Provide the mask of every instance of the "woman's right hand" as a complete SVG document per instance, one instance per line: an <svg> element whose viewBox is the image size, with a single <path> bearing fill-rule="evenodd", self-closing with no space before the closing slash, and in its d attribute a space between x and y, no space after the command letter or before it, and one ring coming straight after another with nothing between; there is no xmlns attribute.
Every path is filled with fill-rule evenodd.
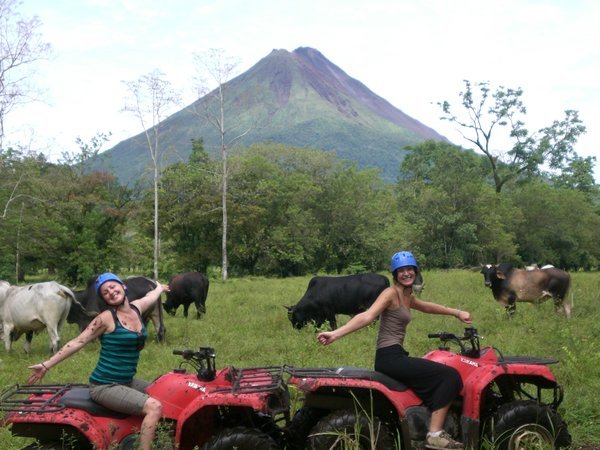
<svg viewBox="0 0 600 450"><path fill-rule="evenodd" d="M41 364L37 364L27 367L33 371L27 380L28 384L33 384L41 382L41 381L48 370L44 365L40 363Z"/></svg>
<svg viewBox="0 0 600 450"><path fill-rule="evenodd" d="M319 342L323 345L328 345L335 341L336 337L333 331L328 331L330 332L322 332L318 334L317 338Z"/></svg>

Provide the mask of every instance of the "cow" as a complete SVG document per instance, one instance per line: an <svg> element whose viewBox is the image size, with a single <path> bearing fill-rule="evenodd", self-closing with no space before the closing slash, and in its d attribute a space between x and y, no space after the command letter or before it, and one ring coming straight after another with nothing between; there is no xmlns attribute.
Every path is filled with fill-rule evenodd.
<svg viewBox="0 0 600 450"><path fill-rule="evenodd" d="M58 349L60 344L60 332L73 305L82 310L75 297L74 293L68 288L52 281L22 286L11 286L6 282L0 283L0 315L2 335L6 351L11 351L12 342L17 340L22 334L26 334L26 341L24 347L25 353L30 353L33 334L46 328L50 338L49 348L51 353L55 353Z"/></svg>
<svg viewBox="0 0 600 450"><path fill-rule="evenodd" d="M174 317L178 308L182 304L184 317L187 318L190 305L194 303L196 310L196 318L200 319L202 314L206 314L206 302L209 286L209 280L205 275L199 272L189 272L173 275L169 281L169 289L166 294L166 301L163 305L165 310Z"/></svg>
<svg viewBox="0 0 600 450"><path fill-rule="evenodd" d="M353 275L336 277L328 276L315 276L309 282L306 292L295 306L285 306L288 311L288 317L294 328L300 329L312 321L318 328L327 321L332 329L337 328L336 315L341 314L353 316L369 308L381 292L391 284L386 276L375 273L364 273Z"/></svg>
<svg viewBox="0 0 600 450"><path fill-rule="evenodd" d="M572 305L565 299L570 286L570 275L563 270L550 266L540 269L525 270L514 268L509 264L504 263L496 265L485 264L481 269L484 279L485 286L491 288L494 298L504 306L509 317L515 313L516 301L538 303L552 297L557 311L563 310L567 318L570 317Z"/></svg>
<svg viewBox="0 0 600 450"><path fill-rule="evenodd" d="M67 318L68 323L72 323L77 325L81 331L89 324L94 317L107 308L106 304L99 296L96 290L95 283L97 277L93 277L88 280L85 290L75 291L76 299L80 302L85 311L83 313L77 310L70 313ZM126 294L129 301L140 299L156 287L156 283L152 280L148 278L139 276L134 276L123 279L126 289ZM151 319L157 334L157 341L164 342L166 332L166 328L164 324L160 298L156 302L155 307L149 309L143 313L142 317L146 326Z"/></svg>

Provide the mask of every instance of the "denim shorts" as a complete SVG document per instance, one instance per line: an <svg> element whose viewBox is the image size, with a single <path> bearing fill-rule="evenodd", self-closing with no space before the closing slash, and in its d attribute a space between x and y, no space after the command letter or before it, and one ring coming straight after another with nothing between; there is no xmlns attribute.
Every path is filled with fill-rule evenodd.
<svg viewBox="0 0 600 450"><path fill-rule="evenodd" d="M146 381L134 378L132 382L128 385L114 384L90 384L90 396L94 401L111 410L127 414L139 416L143 415L143 408L147 400L150 396L146 393L146 388L151 384Z"/></svg>

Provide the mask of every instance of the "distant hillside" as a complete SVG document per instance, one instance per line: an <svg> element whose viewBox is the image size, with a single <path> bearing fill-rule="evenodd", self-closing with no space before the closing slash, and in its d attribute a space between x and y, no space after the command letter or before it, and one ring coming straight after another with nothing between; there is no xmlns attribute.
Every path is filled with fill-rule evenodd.
<svg viewBox="0 0 600 450"><path fill-rule="evenodd" d="M247 71L223 85L225 96L225 119L226 137L230 139L242 135L235 146L244 146L269 141L300 147L307 147L336 152L339 158L357 161L359 167L378 167L384 178L391 181L396 178L399 165L405 153L404 147L427 139L446 140L440 134L404 113L371 91L361 82L350 77L315 49L302 47L290 53L285 50L274 50ZM191 139L203 138L208 153L219 158L220 140L216 128L196 112L211 107L208 94L160 123L160 144L163 151L163 165L187 159L191 150ZM119 143L101 155L94 167L112 170L123 183L137 180L150 166L150 158L144 134L142 133Z"/></svg>

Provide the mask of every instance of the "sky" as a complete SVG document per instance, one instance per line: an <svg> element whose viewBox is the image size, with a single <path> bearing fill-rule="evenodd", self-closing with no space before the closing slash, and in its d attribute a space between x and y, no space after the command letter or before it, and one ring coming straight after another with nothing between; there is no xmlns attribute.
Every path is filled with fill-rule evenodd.
<svg viewBox="0 0 600 450"><path fill-rule="evenodd" d="M194 56L217 48L238 62L236 74L245 72L274 49L294 50L299 47L312 47L351 76L396 107L460 145L467 146L454 125L440 119L442 113L437 103L446 100L457 105L465 80L523 89L527 128L533 132L563 118L565 109L577 110L588 130L574 148L580 156L599 156L600 133L600 2L589 0L241 0L24 0L18 11L26 18L37 16L42 24L38 31L52 47L50 58L35 65L36 74L31 76L43 102L29 103L12 112L6 122L7 142L27 142L55 160L65 151L77 152L77 137L88 143L96 133L113 133L103 151L143 131L138 119L123 111L127 96L126 83L158 69L182 93L183 103L172 113L195 100L192 88L195 69ZM600 161L596 162L595 178L600 183Z"/></svg>

